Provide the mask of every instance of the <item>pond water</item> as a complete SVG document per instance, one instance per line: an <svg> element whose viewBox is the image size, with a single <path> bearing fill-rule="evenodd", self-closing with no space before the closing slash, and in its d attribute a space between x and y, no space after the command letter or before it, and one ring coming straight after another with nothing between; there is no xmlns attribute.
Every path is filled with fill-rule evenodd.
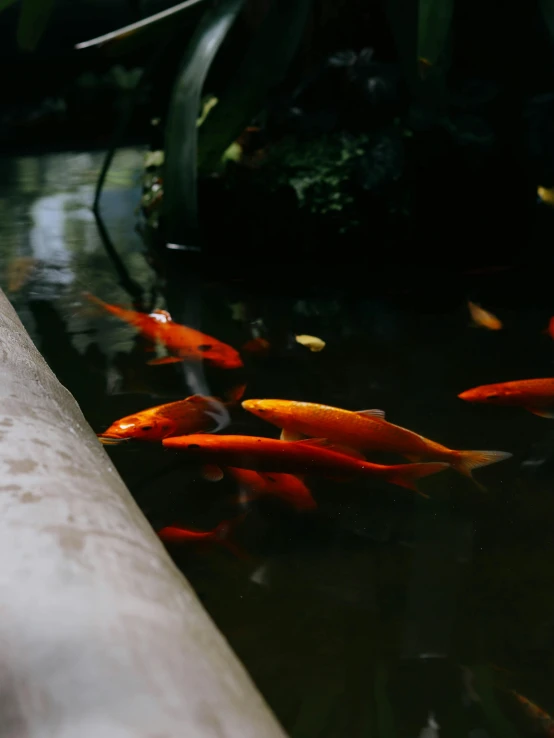
<svg viewBox="0 0 554 738"><path fill-rule="evenodd" d="M102 153L61 154L0 160L0 282L50 366L75 397L95 432L102 432L117 418L198 392L221 397L237 384L246 383L245 398L282 398L322 403L350 409L383 408L389 420L453 448L509 450L513 458L475 472L486 492L449 469L421 483L429 500L401 488L365 480L342 482L307 476L318 509L299 513L278 499L264 498L245 504L232 477L213 484L177 452L137 441L106 449L155 530L174 524L190 530L210 530L223 521L241 518L231 534L240 556L221 543L166 545L292 738L408 738L554 735L554 723L523 702L524 697L554 715L554 423L519 409L466 404L456 396L465 389L484 383L553 375L554 344L544 331L551 314L547 303L511 301L518 276L509 271L457 282L458 298L422 309L403 299L346 287L265 291L260 282L235 282L203 277L173 280L171 298L159 291L156 307L168 307L177 319L238 348L259 332L271 343L268 355L246 355L244 369L227 371L191 364L146 365L148 355L133 329L90 304L82 295L86 289L109 303L130 306L89 210ZM101 204L107 229L131 276L148 292L160 284L144 257L142 243L135 230L143 151L127 149L117 155ZM235 406L226 432L278 437L279 430ZM467 297L484 304L502 319L505 329L493 332L470 326ZM317 335L326 342L325 350L315 353L294 341L295 334Z"/></svg>

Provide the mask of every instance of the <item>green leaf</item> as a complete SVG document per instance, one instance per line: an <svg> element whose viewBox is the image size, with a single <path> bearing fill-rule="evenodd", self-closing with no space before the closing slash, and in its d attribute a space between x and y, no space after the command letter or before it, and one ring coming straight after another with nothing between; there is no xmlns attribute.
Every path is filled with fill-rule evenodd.
<svg viewBox="0 0 554 738"><path fill-rule="evenodd" d="M221 2L207 10L200 22L183 56L171 98L165 135L164 189L163 212L166 241L179 247L198 244L197 181L197 152L198 130L202 131L218 108L218 104L201 127L197 126L202 90L207 73L216 54L243 5L244 0L221 0Z"/></svg>
<svg viewBox="0 0 554 738"><path fill-rule="evenodd" d="M15 0L0 0L0 12L12 5L17 1Z"/></svg>
<svg viewBox="0 0 554 738"><path fill-rule="evenodd" d="M33 51L38 43L46 28L56 1L57 0L22 0L21 8L17 30L17 40L20 48L25 51Z"/></svg>
<svg viewBox="0 0 554 738"><path fill-rule="evenodd" d="M313 0L274 0L270 9L259 31L226 90L200 130L199 139L198 165L201 173L208 174L217 169L222 154L240 134L252 119L267 103L268 93L284 76L299 45Z"/></svg>
<svg viewBox="0 0 554 738"><path fill-rule="evenodd" d="M551 37L551 41L554 41L554 0L539 0L539 6L543 15L546 24Z"/></svg>
<svg viewBox="0 0 554 738"><path fill-rule="evenodd" d="M166 40L175 28L193 21L197 18L197 6L204 0L186 0L174 6L111 32L77 44L75 48L79 50L89 48L100 47L107 57L117 57L134 52L146 46L153 46Z"/></svg>
<svg viewBox="0 0 554 738"><path fill-rule="evenodd" d="M418 69L417 65L419 0L383 0L389 24L394 39L400 65L409 88L414 93L418 86Z"/></svg>
<svg viewBox="0 0 554 738"><path fill-rule="evenodd" d="M426 59L432 64L436 64L445 49L453 15L453 0L420 0L419 5L418 46L418 57Z"/></svg>

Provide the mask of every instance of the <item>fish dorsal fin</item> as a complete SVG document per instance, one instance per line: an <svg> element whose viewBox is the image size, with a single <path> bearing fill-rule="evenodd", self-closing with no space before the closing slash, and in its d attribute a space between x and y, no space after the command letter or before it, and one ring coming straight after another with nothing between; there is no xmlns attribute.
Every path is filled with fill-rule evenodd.
<svg viewBox="0 0 554 738"><path fill-rule="evenodd" d="M370 417L373 418L378 418L384 420L385 418L385 411L380 409L370 409L366 410L360 410L355 412L359 415Z"/></svg>
<svg viewBox="0 0 554 738"><path fill-rule="evenodd" d="M365 456L359 451L348 446L337 444L330 440L325 438L314 439L310 438L295 442L298 444L326 448L331 451L347 456L362 460L366 460Z"/></svg>
<svg viewBox="0 0 554 738"><path fill-rule="evenodd" d="M203 395L198 394L194 394L194 395L187 397L185 401L188 403L205 405L207 400L214 399Z"/></svg>
<svg viewBox="0 0 554 738"><path fill-rule="evenodd" d="M527 408L530 412L540 417L546 418L549 419L554 419L554 410L547 410L543 409L533 408L529 407L531 408Z"/></svg>
<svg viewBox="0 0 554 738"><path fill-rule="evenodd" d="M292 442L302 440L306 438L304 434L293 431L283 428L280 436L280 440L287 442Z"/></svg>

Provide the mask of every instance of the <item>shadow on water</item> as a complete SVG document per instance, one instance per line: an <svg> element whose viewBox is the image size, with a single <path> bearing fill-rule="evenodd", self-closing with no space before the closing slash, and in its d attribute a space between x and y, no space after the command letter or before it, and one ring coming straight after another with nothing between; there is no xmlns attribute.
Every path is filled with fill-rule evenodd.
<svg viewBox="0 0 554 738"><path fill-rule="evenodd" d="M553 425L522 410L468 405L456 398L459 392L477 384L553 374L554 346L543 332L554 307L545 289L549 275L522 270L457 276L430 295L420 288L416 297L406 269L393 281L394 267L383 268L375 290L264 279L222 280L205 270L169 268L164 298L155 306L167 308L175 319L239 348L260 331L271 343L270 355L245 355L245 369L227 372L194 362L151 367L152 347L129 327L89 305L81 296L86 289L111 303L130 306L87 209L101 154L76 161L68 155L2 163L6 183L0 191L0 250L1 282L52 369L75 397L95 431L103 432L115 419L198 392L223 398L236 383L247 381L247 397L276 397L324 403L352 409L385 408L388 419L454 448L485 448L512 451L513 459L476 472L487 493L449 470L424 482L429 501L392 486L307 478L318 510L299 513L274 498L249 503L248 514L232 534L246 557L236 557L220 544L169 546L169 551L293 738L432 738L440 735L478 738L541 735L533 721L508 690L514 689L553 713L554 640ZM206 531L243 513L235 482L227 477L217 484L206 481L198 467L156 444L131 442L105 449L156 530L168 524ZM106 182L105 223L132 278L149 294L155 281L141 253L129 204L141 162L140 153L125 151L116 168L121 181ZM467 296L494 310L505 323L503 331L489 332L468 326ZM277 429L235 407L226 432L277 436ZM327 343L323 351L314 354L293 340L300 333L319 336ZM438 272L424 277L423 286L437 284Z"/></svg>

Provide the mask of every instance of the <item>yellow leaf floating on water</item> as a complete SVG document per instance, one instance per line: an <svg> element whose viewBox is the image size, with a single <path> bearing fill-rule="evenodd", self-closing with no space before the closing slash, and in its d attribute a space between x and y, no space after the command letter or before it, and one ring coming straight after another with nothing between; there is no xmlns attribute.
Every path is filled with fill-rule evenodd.
<svg viewBox="0 0 554 738"><path fill-rule="evenodd" d="M321 351L325 347L326 343L321 339L317 337L308 335L296 335L295 338L298 343L309 348L313 352L317 352Z"/></svg>

